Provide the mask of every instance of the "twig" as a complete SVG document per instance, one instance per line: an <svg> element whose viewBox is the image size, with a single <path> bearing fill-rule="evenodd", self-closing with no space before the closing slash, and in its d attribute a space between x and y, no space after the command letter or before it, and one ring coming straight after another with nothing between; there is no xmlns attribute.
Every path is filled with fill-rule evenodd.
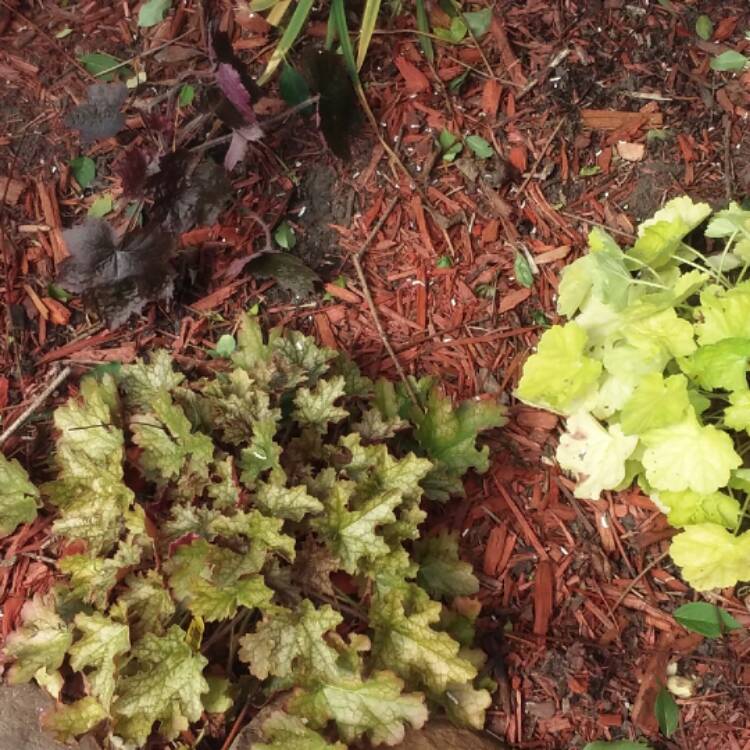
<svg viewBox="0 0 750 750"><path fill-rule="evenodd" d="M363 244L357 252L351 257L361 286L363 295L367 303L374 323L381 340L396 369L414 405L421 409L421 400L412 386L385 333L360 262L362 257L372 243L398 201L400 200L400 196L395 196L390 201Z"/></svg>
<svg viewBox="0 0 750 750"><path fill-rule="evenodd" d="M544 144L540 153L526 177L520 186L514 197L517 201L524 192L530 181L536 172L547 152L553 140L564 123L564 119L562 117Z"/></svg>
<svg viewBox="0 0 750 750"><path fill-rule="evenodd" d="M731 145L732 123L732 119L730 115L725 115L724 139L724 173L726 197L727 201L731 201L734 193L734 167L732 157Z"/></svg>
<svg viewBox="0 0 750 750"><path fill-rule="evenodd" d="M612 614L615 611L643 577L654 567L669 555L669 551L666 551L653 560L634 578L615 603L611 609Z"/></svg>
<svg viewBox="0 0 750 750"><path fill-rule="evenodd" d="M0 436L0 447L4 444L46 400L67 378L71 372L71 366L65 366L52 381L32 402L23 412Z"/></svg>

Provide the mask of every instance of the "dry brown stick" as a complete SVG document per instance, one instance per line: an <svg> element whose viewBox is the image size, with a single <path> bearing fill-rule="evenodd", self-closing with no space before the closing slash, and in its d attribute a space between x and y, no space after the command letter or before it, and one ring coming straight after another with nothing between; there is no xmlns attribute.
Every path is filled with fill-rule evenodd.
<svg viewBox="0 0 750 750"><path fill-rule="evenodd" d="M384 330L361 265L361 259L372 243L401 196L395 196L388 203L379 219L358 251L351 257L362 289L362 293L368 305L374 324L382 342L395 367L402 382L414 404L421 409L422 404L394 351Z"/></svg>
<svg viewBox="0 0 750 750"><path fill-rule="evenodd" d="M649 563L631 582L611 608L612 614L618 608L635 587L639 581L643 579L648 572L665 558L669 555L669 551L663 553Z"/></svg>
<svg viewBox="0 0 750 750"><path fill-rule="evenodd" d="M43 391L34 398L32 402L23 412L0 436L0 447L4 444L47 399L64 381L71 374L71 367L65 366Z"/></svg>
<svg viewBox="0 0 750 750"><path fill-rule="evenodd" d="M520 186L514 197L517 201L521 197L533 176L537 171L537 170L545 156L553 140L564 123L564 119L562 117L547 140L544 144L540 153L526 177Z"/></svg>

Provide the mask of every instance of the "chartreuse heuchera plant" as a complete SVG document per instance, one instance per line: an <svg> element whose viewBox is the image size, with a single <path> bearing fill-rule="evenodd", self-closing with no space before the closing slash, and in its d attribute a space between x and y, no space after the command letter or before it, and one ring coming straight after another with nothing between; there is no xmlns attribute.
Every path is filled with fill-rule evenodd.
<svg viewBox="0 0 750 750"><path fill-rule="evenodd" d="M421 727L433 707L461 723L480 727L491 696L477 678L484 656L471 648L478 585L469 565L459 560L456 538L446 533L420 538L424 499L444 500L463 491L461 479L468 469L487 470L488 449L476 447L478 432L504 423L502 407L490 401L470 401L455 407L425 379L413 382L425 405L412 404L404 391L385 381L371 383L347 360L298 333L273 330L265 341L256 318L245 315L231 359L214 360L207 377L189 378L175 369L168 353L81 382L79 395L54 412L57 441L50 481L35 485L18 463L0 457L0 525L6 535L42 511L54 513L53 532L59 546L59 586L23 606L20 627L8 637L3 655L12 684L35 679L59 700L45 724L64 740L94 729L114 748L196 746L235 719L244 705L273 705L259 725L255 750L333 750L355 743L396 744L407 726Z"/></svg>
<svg viewBox="0 0 750 750"><path fill-rule="evenodd" d="M559 286L558 312L568 320L545 331L535 352L527 361L516 394L522 401L549 409L567 418L557 452L558 463L577 479L576 497L597 500L603 490L625 489L635 480L668 516L669 523L681 530L672 540L671 554L687 581L698 590L729 586L750 578L750 531L746 531L750 476L745 459L750 449L750 391L747 377L750 343L750 212L735 204L712 215L710 206L680 196L639 226L634 245L623 251L607 233L597 228L589 234L589 252L564 270Z"/></svg>

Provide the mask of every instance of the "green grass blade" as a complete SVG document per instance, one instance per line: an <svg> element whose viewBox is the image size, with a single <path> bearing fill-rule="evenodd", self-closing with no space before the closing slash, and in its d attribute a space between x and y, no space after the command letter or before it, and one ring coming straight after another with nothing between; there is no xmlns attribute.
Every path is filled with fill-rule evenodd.
<svg viewBox="0 0 750 750"><path fill-rule="evenodd" d="M430 27L424 3L424 0L416 0L416 21L417 27L420 33L419 36L420 45L427 59L430 63L434 63L434 49L430 35Z"/></svg>
<svg viewBox="0 0 750 750"><path fill-rule="evenodd" d="M327 23L326 36L324 46L326 50L331 50L335 41L337 37L335 20L334 19L334 14L330 12Z"/></svg>
<svg viewBox="0 0 750 750"><path fill-rule="evenodd" d="M344 4L344 0L333 0L331 10L346 66L353 80L358 82L358 73L346 20Z"/></svg>
<svg viewBox="0 0 750 750"><path fill-rule="evenodd" d="M291 4L291 0L278 0L273 6L266 18L268 23L275 27L281 25L281 24L286 13Z"/></svg>
<svg viewBox="0 0 750 750"><path fill-rule="evenodd" d="M259 85L264 85L269 80L280 64L285 58L300 34L314 2L314 0L299 0L295 8L291 18L267 64L265 69L258 81Z"/></svg>
<svg viewBox="0 0 750 750"><path fill-rule="evenodd" d="M250 12L263 12L272 8L280 1L278 0L253 0L250 4Z"/></svg>
<svg viewBox="0 0 750 750"><path fill-rule="evenodd" d="M361 25L356 64L357 70L361 69L369 47L376 26L378 14L380 9L381 0L367 0L365 7Z"/></svg>

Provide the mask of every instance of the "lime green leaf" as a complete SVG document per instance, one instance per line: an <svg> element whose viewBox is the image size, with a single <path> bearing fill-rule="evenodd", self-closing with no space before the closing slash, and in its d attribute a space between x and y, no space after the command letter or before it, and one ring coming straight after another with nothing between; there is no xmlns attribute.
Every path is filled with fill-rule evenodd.
<svg viewBox="0 0 750 750"><path fill-rule="evenodd" d="M116 71L109 70L121 64L120 60L108 54L99 52L94 52L82 56L78 58L81 63L88 72L103 81L112 81L115 77Z"/></svg>
<svg viewBox="0 0 750 750"><path fill-rule="evenodd" d="M740 580L747 580L750 569L750 531L737 536L719 525L705 523L688 526L672 540L670 553L675 563L681 567L683 576L692 587L699 591L733 586Z"/></svg>
<svg viewBox="0 0 750 750"><path fill-rule="evenodd" d="M146 411L150 409L152 403L165 392L171 393L175 389L184 381L184 375L174 371L170 354L165 350L157 350L150 354L149 364L144 363L140 358L133 364L125 365L121 368L118 380L126 395L129 406L133 409Z"/></svg>
<svg viewBox="0 0 750 750"><path fill-rule="evenodd" d="M147 632L160 636L166 632L166 627L175 613L175 606L160 574L154 570L149 570L143 574L131 574L125 580L125 588L118 598L116 606L122 614L122 618L127 621L134 641L140 640Z"/></svg>
<svg viewBox="0 0 750 750"><path fill-rule="evenodd" d="M708 602L691 602L678 607L673 613L674 618L688 630L699 633L710 638L718 638L731 631L742 628L742 626L731 614L717 606Z"/></svg>
<svg viewBox="0 0 750 750"><path fill-rule="evenodd" d="M688 490L704 495L709 495L728 483L731 470L739 467L743 461L734 449L731 437L712 425L701 425L693 418L688 418L681 422L645 433L641 438L646 447L642 459L648 481L655 489L676 492Z"/></svg>
<svg viewBox="0 0 750 750"><path fill-rule="evenodd" d="M472 35L478 39L486 34L490 26L492 18L492 12L491 8L486 8L479 11L465 12L462 15L468 26L471 31Z"/></svg>
<svg viewBox="0 0 750 750"><path fill-rule="evenodd" d="M138 26L144 28L148 28L156 25L162 22L166 13L169 9L171 5L171 0L147 0L140 8L138 19Z"/></svg>
<svg viewBox="0 0 750 750"><path fill-rule="evenodd" d="M342 568L350 573L356 573L360 559L374 560L387 554L391 550L383 537L376 533L378 527L397 521L393 510L401 504L402 496L398 491L389 491L377 494L352 511L348 506L356 485L351 482L338 481L324 502L325 510L323 515L314 519L312 524L321 532L333 554L340 559Z"/></svg>
<svg viewBox="0 0 750 750"><path fill-rule="evenodd" d="M651 218L641 223L638 228L638 239L628 255L656 268L661 267L670 262L679 249L684 237L701 224L711 213L711 207L705 203L695 203L686 195L671 200Z"/></svg>
<svg viewBox="0 0 750 750"><path fill-rule="evenodd" d="M450 533L442 533L416 542L414 546L414 555L419 565L417 581L430 595L439 598L451 599L456 596L467 596L476 593L479 588L479 582L473 573L471 565L460 560L458 549L458 535Z"/></svg>
<svg viewBox="0 0 750 750"><path fill-rule="evenodd" d="M740 72L750 65L750 58L734 50L728 50L712 58L709 66L714 70L722 72L728 71L733 72Z"/></svg>
<svg viewBox="0 0 750 750"><path fill-rule="evenodd" d="M130 649L129 629L127 625L112 620L107 616L97 613L90 615L79 613L74 620L75 628L83 634L69 649L71 667L76 671L85 673L90 692L108 712L115 690L115 676L117 668L118 658Z"/></svg>
<svg viewBox="0 0 750 750"><path fill-rule="evenodd" d="M601 173L601 167L598 165L585 165L580 168L579 174L581 177L585 177L594 176Z"/></svg>
<svg viewBox="0 0 750 750"><path fill-rule="evenodd" d="M209 691L209 687L202 673L208 661L185 643L185 631L173 625L164 636L147 635L133 647L127 676L120 677L117 686L117 697L113 707L116 734L139 745L144 745L155 722L159 722L162 733L168 738L174 737L182 729L186 729L188 723L199 720L202 710L201 695Z"/></svg>
<svg viewBox="0 0 750 750"><path fill-rule="evenodd" d="M102 217L111 212L113 208L113 199L111 195L106 194L97 197L87 211L87 215L93 217Z"/></svg>
<svg viewBox="0 0 750 750"><path fill-rule="evenodd" d="M254 633L243 636L240 641L239 659L248 664L251 673L262 681L270 675L287 678L295 672L306 679L313 678L335 680L338 673L337 660L339 654L327 644L324 635L339 625L343 618L327 604L318 609L308 600L303 600L296 610L280 609L271 613L257 625Z"/></svg>
<svg viewBox="0 0 750 750"><path fill-rule="evenodd" d="M230 334L224 334L218 339L214 350L217 356L227 358L236 350L236 339Z"/></svg>
<svg viewBox="0 0 750 750"><path fill-rule="evenodd" d="M26 683L33 677L39 684L44 686L46 681L58 675L57 671L62 664L73 637L69 628L54 610L54 601L48 601L37 595L24 604L20 612L21 625L17 630L9 634L6 639L3 654L14 661L8 672L8 683L13 684Z"/></svg>
<svg viewBox="0 0 750 750"><path fill-rule="evenodd" d="M314 389L302 387L297 390L294 400L295 408L293 415L294 419L303 425L311 425L322 433L328 429L329 422L338 422L350 415L346 409L334 405L335 401L345 395L345 381L343 376L335 376L325 380L319 380Z"/></svg>
<svg viewBox="0 0 750 750"><path fill-rule="evenodd" d="M561 436L556 456L561 467L573 474L578 482L574 493L576 497L588 499L598 499L603 490L614 489L619 486L626 476L626 461L635 451L638 441L637 436L626 436L618 424L611 425L606 429L587 412L579 412L568 418L565 433Z"/></svg>
<svg viewBox="0 0 750 750"><path fill-rule="evenodd" d="M671 356L678 357L690 355L696 350L696 345L694 340L693 327L690 322L678 317L674 309L670 308L657 312L645 307L643 315L636 309L635 313L638 317L630 321L625 325L623 333L628 342L642 351L660 351Z"/></svg>
<svg viewBox="0 0 750 750"><path fill-rule="evenodd" d="M465 143L476 156L481 159L487 159L493 157L495 153L494 148L483 137L476 135L470 135L465 138Z"/></svg>
<svg viewBox="0 0 750 750"><path fill-rule="evenodd" d="M735 202L731 202L728 209L715 213L709 223L704 235L714 238L735 238L735 243L732 247L732 252L746 262L750 260L750 212Z"/></svg>
<svg viewBox="0 0 750 750"><path fill-rule="evenodd" d="M707 41L713 36L713 24L709 16L702 14L696 20L695 26L696 34L703 40Z"/></svg>
<svg viewBox="0 0 750 750"><path fill-rule="evenodd" d="M679 363L682 370L706 390L719 389L734 391L748 391L747 372L750 356L750 339L727 338L715 343L700 347L693 355L686 359L681 359Z"/></svg>
<svg viewBox="0 0 750 750"><path fill-rule="evenodd" d="M183 84L178 95L178 104L181 108L185 108L191 105L194 100L195 94L195 88L189 84Z"/></svg>
<svg viewBox="0 0 750 750"><path fill-rule="evenodd" d="M625 257L619 247L605 231L595 228L590 232L588 240L590 252L563 269L559 286L557 308L560 313L569 317L582 307L590 293L601 302L618 311L625 306L632 283L632 279L625 263Z"/></svg>
<svg viewBox="0 0 750 750"><path fill-rule="evenodd" d="M744 390L730 394L730 405L724 409L724 422L725 426L731 429L739 431L744 430L750 434L750 391Z"/></svg>
<svg viewBox="0 0 750 750"><path fill-rule="evenodd" d="M370 621L374 631L373 652L379 664L394 671L408 681L417 680L434 692L443 692L451 682L461 684L473 680L477 673L476 667L459 655L460 645L447 634L436 630L431 626L439 621L441 607L437 602L427 601L420 611L406 613L401 593L395 590L373 599L370 611Z"/></svg>
<svg viewBox="0 0 750 750"><path fill-rule="evenodd" d="M39 501L39 491L29 480L28 475L17 460L8 460L4 455L0 453L0 537L11 534L19 524L30 523L36 518Z"/></svg>
<svg viewBox="0 0 750 750"><path fill-rule="evenodd" d="M71 704L57 706L52 712L44 714L42 722L45 729L55 734L60 742L69 743L76 737L87 733L102 721L108 717L108 711L93 697L84 697Z"/></svg>
<svg viewBox="0 0 750 750"><path fill-rule="evenodd" d="M465 38L468 31L468 24L461 18L457 16L451 20L451 24L449 28L445 28L439 27L434 29L435 36L448 43L457 44Z"/></svg>
<svg viewBox="0 0 750 750"><path fill-rule="evenodd" d="M695 328L700 344L705 345L713 344L728 338L750 339L750 285L746 282L726 291L720 287L713 285L703 290L700 297L701 305L697 312L699 316L700 322L696 323Z"/></svg>
<svg viewBox="0 0 750 750"><path fill-rule="evenodd" d="M335 722L341 738L349 744L366 733L372 744L397 744L403 740L405 721L418 730L425 722L428 716L423 696L417 693L402 693L403 682L390 672L377 672L365 681L353 680L339 684L322 683L314 689L296 694L292 699L290 710L306 719L313 727L323 728L329 720Z"/></svg>
<svg viewBox="0 0 750 750"><path fill-rule="evenodd" d="M628 435L641 434L655 428L665 427L681 421L687 417L691 406L688 394L686 378L680 374L664 378L661 373L653 372L641 377L632 395L621 409L620 422L623 432Z"/></svg>
<svg viewBox="0 0 750 750"><path fill-rule="evenodd" d="M291 561L295 559L295 539L280 532L285 522L280 518L272 518L265 516L256 509L249 512L239 511L232 516L219 514L208 523L208 537L212 540L218 536L226 540L232 540L238 537L244 537L252 543L253 554L263 555L265 551L279 552Z"/></svg>
<svg viewBox="0 0 750 750"><path fill-rule="evenodd" d="M346 750L346 746L338 742L331 744L318 733L308 727L306 721L298 717L292 716L281 711L275 711L262 725L262 733L265 741L261 743L254 742L250 750Z"/></svg>
<svg viewBox="0 0 750 750"><path fill-rule="evenodd" d="M445 693L439 697L439 702L444 708L451 721L459 726L469 726L479 731L484 729L486 717L485 711L492 705L492 695L486 689L476 689L469 683L449 684Z"/></svg>
<svg viewBox="0 0 750 750"><path fill-rule="evenodd" d="M658 502L668 509L668 520L672 526L681 527L693 524L706 523L716 523L731 529L736 528L740 515L740 505L736 499L722 492L716 492L706 495L687 490L682 492L658 492Z"/></svg>
<svg viewBox="0 0 750 750"><path fill-rule="evenodd" d="M530 404L544 407L559 412L568 412L575 402L584 398L593 392L602 370L601 363L584 354L587 342L587 336L584 330L575 323L568 323L564 326L556 325L546 331L539 342L537 352L526 361L516 394L520 400Z"/></svg>
<svg viewBox="0 0 750 750"><path fill-rule="evenodd" d="M229 679L213 675L207 675L206 679L209 687L209 691L202 698L204 709L207 713L214 714L222 714L226 712L233 706L234 702L231 696L232 686Z"/></svg>
<svg viewBox="0 0 750 750"><path fill-rule="evenodd" d="M679 725L679 708L671 694L666 688L662 687L657 695L655 706L655 713L661 731L666 737L670 737L676 730Z"/></svg>
<svg viewBox="0 0 750 750"><path fill-rule="evenodd" d="M300 485L288 488L274 484L260 483L257 488L256 502L257 506L270 515L299 522L307 513L318 513L324 509L320 501L308 494L304 485Z"/></svg>
<svg viewBox="0 0 750 750"><path fill-rule="evenodd" d="M90 186L94 180L96 175L96 167L95 163L91 158L84 156L79 156L70 161L70 165L73 176L82 190L84 190Z"/></svg>
<svg viewBox="0 0 750 750"><path fill-rule="evenodd" d="M294 230L287 221L282 221L278 226L274 232L274 239L279 246L286 250L292 249L296 244L296 236Z"/></svg>
<svg viewBox="0 0 750 750"><path fill-rule="evenodd" d="M265 585L263 576L258 573L266 557L266 549L263 545L245 555L209 543L203 539L198 539L187 545L179 546L172 557L164 566L169 575L170 585L177 600L186 605L195 616L201 617L207 622L229 619L234 616L240 606L251 608L267 606L271 601L274 592Z"/></svg>

